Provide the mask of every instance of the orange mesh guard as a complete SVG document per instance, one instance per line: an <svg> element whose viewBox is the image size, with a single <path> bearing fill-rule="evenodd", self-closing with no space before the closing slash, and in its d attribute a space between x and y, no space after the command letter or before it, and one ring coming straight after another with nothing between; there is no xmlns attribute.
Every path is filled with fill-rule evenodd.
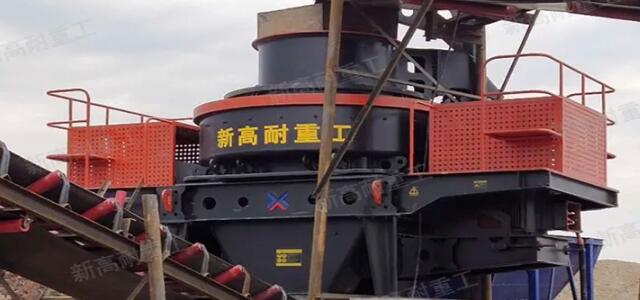
<svg viewBox="0 0 640 300"><path fill-rule="evenodd" d="M67 162L67 174L71 181L89 189L96 189L109 180L111 188L134 188L142 180L145 187L159 187L172 186L174 182L174 161L194 163L198 161L198 127L179 122L191 119L190 118L170 119L156 117L93 102L89 93L83 89L74 88L46 92L49 96L67 101L68 107L68 120L48 123L50 127L67 130L67 154L50 155L48 158ZM114 112L140 121L126 124L113 124L111 116ZM105 116L104 121L91 120L92 110L102 110ZM74 120L74 104L83 108L84 118ZM71 97L71 93L84 95L84 99Z"/></svg>
<svg viewBox="0 0 640 300"><path fill-rule="evenodd" d="M85 139L87 127L78 127L70 128L68 132L68 153L91 153L92 156L105 158L90 160L89 177L85 188L99 188L105 180L111 181L111 185L118 188L135 187L140 180L144 179L145 186L171 186L173 182L173 165L175 146L175 126L165 123L148 123L147 128L147 151L145 151L145 124L135 124L100 126L89 127L90 135L89 149L86 149ZM71 181L84 185L85 181L84 170L85 163L83 159L68 161L68 176Z"/></svg>
<svg viewBox="0 0 640 300"><path fill-rule="evenodd" d="M530 170L548 169L585 182L600 186L606 186L606 116L578 103L558 97L544 97L544 98L498 101L485 101L437 105L432 108L430 124L430 158L429 169L431 173L457 173Z"/></svg>

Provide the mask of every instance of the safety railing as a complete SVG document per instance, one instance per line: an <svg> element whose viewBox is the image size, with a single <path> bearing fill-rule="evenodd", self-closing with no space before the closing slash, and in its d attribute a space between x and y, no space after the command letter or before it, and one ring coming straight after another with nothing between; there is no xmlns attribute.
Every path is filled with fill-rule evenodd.
<svg viewBox="0 0 640 300"><path fill-rule="evenodd" d="M530 128L507 130L487 130L487 118L488 110L500 101L515 98L532 99L531 95L567 99L590 108L592 103L586 98L595 96L599 97L601 110L596 107L595 111L604 115L609 126L615 122L606 117L606 107L607 95L616 92L613 87L574 67L569 65L550 55L538 53L516 55L505 55L489 58L482 67L479 85L485 89L479 92L480 102L468 102L460 104L479 108L471 112L464 112L464 107L459 111L460 115L467 114L479 121L475 124L481 125L464 124L481 134L482 140L481 150L475 154L479 156L480 166L478 170L487 170L487 148L485 135L510 139L519 139L530 137L537 139L541 137L557 137L559 133L548 128ZM494 61L510 59L517 60L522 58L540 58L554 62L553 71L557 70L558 77L557 90L553 91L542 89L506 90L491 92L486 91L488 79L487 74L487 66ZM429 175L435 172L441 173L444 171L435 171L432 161L425 160L426 167L420 164L421 158L416 158L417 148L423 145L416 145L414 119L417 111L430 111L429 121L434 122L436 115L443 106L439 104L416 101L409 109L409 136L408 171L409 175ZM579 87L568 87L568 79L570 75L579 80ZM463 170L456 169L452 171L447 170L443 172L467 172L473 169ZM429 123L431 134L436 128L433 123ZM456 109L455 104L441 110ZM429 140L428 147L434 147L433 140ZM435 152L430 148L429 154L432 158ZM447 146L439 145L448 151ZM464 144L458 148L465 148ZM433 134L428 137L433 139ZM519 103L513 103L515 107ZM460 139L465 137L454 137Z"/></svg>
<svg viewBox="0 0 640 300"><path fill-rule="evenodd" d="M575 97L580 97L580 103L587 107L587 97L600 95L601 112L606 115L606 98L607 94L615 93L615 89L607 84L550 55L542 53L528 53L524 54L502 55L493 57L487 60L483 67L483 73L485 75L481 77L481 87L486 89L487 83L487 66L492 62L499 60L512 59L517 61L523 58L544 58L556 63L558 72L558 88L557 95L550 91L536 90L486 92L486 90L481 92L481 100L486 100L489 98L503 99L506 95L529 94L542 94L561 97L574 100ZM566 71L572 71L580 77L580 88L578 91L567 93L565 82ZM595 83L598 88L594 90L586 88L588 83Z"/></svg>
<svg viewBox="0 0 640 300"><path fill-rule="evenodd" d="M111 121L113 112L119 113L139 119L139 124L144 126L143 140L144 148L144 154L149 152L148 136L149 132L148 127L151 122L159 122L169 124L173 126L194 130L199 130L197 126L187 124L182 122L192 120L192 118L162 118L136 112L93 102L90 93L84 89L78 88L52 90L45 93L49 96L68 101L68 120L62 121L48 122L47 126L64 130L68 130L81 127L85 128L84 147L84 153L74 154L84 159L84 186L88 186L90 173L90 162L93 158L91 152L91 133L93 126L109 126L114 124ZM95 112L95 108L103 110L105 117L103 123L92 123L92 112ZM74 109L76 105L83 106L85 116L81 119L74 119ZM70 93L80 93L84 95L84 99L75 98L68 95ZM147 173L145 167L145 178ZM145 159L149 158L145 154ZM146 161L145 165L149 164ZM103 159L109 159L108 157Z"/></svg>

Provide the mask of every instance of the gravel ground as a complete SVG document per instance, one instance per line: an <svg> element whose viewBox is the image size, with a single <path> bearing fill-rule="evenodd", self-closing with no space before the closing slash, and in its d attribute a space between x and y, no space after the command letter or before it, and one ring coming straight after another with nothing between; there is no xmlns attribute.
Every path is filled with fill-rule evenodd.
<svg viewBox="0 0 640 300"><path fill-rule="evenodd" d="M45 290L45 288L39 284L25 279L17 275L7 272L3 274L5 281L10 285L12 289L21 299L26 300L36 300L40 299L42 295ZM4 288L5 287L0 287L0 299L4 300L7 299L12 299Z"/></svg>
<svg viewBox="0 0 640 300"><path fill-rule="evenodd" d="M600 300L640 300L640 264L636 263L613 260L601 260L596 264L595 273L595 291L596 295L595 299ZM567 286L555 300L572 300L570 288ZM579 285L579 276L576 276L576 285Z"/></svg>
<svg viewBox="0 0 640 300"><path fill-rule="evenodd" d="M640 264L636 263L613 260L602 260L597 263L595 271L595 287L596 295L595 299L600 300L640 300ZM40 285L13 274L6 272L4 276L6 280L23 300L38 300L43 295L45 288ZM555 300L572 300L570 289L566 287ZM10 299L4 288L0 287L0 300ZM579 285L579 276L576 276L576 284Z"/></svg>

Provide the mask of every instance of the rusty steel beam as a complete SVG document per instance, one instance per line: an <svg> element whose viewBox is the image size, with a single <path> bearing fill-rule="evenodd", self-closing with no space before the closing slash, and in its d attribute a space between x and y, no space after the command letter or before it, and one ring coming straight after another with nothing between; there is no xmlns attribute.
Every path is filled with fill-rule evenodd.
<svg viewBox="0 0 640 300"><path fill-rule="evenodd" d="M493 284L492 276L491 274L481 275L482 295L482 299L485 300L492 300L493 298L493 288L492 290Z"/></svg>
<svg viewBox="0 0 640 300"><path fill-rule="evenodd" d="M522 54L531 34L540 13L540 10L536 10L532 20L528 27L526 32L521 42L517 52L517 55L512 62L499 91L502 93L505 91L507 86L516 67L520 57ZM479 74L479 76L483 76L486 74Z"/></svg>
<svg viewBox="0 0 640 300"><path fill-rule="evenodd" d="M353 2L352 5L356 10L367 22L373 28L390 43L393 47L397 48L398 46L397 41L384 31L385 30L370 17L369 17L365 11L357 2ZM437 80L418 62L410 55L405 51L403 51L402 54L407 60L414 64L417 69L430 81L434 84L438 84Z"/></svg>
<svg viewBox="0 0 640 300"><path fill-rule="evenodd" d="M612 7L603 5L584 6L586 5L576 2L573 3L566 12L570 13L577 14L600 17L616 19L632 21L640 21L640 6L634 9L616 7Z"/></svg>
<svg viewBox="0 0 640 300"><path fill-rule="evenodd" d="M640 21L640 5L631 1L586 1L568 0L546 1L533 1L519 2L492 0L437 0L434 5L434 9L439 10L457 10L469 15L500 20L518 21L521 11L537 10L563 12L591 16L633 21ZM413 6L422 4L424 0L403 0L402 3L406 6Z"/></svg>
<svg viewBox="0 0 640 300"><path fill-rule="evenodd" d="M457 96L470 98L471 99L479 100L482 98L478 95L472 94L443 88L442 85L438 85L438 87L431 85L422 84L414 82L398 79L390 78L386 81L405 85L412 86L428 90L443 92L445 94L455 95ZM350 75L377 80L380 78L378 75L367 73L346 69L338 69L338 72L345 74Z"/></svg>

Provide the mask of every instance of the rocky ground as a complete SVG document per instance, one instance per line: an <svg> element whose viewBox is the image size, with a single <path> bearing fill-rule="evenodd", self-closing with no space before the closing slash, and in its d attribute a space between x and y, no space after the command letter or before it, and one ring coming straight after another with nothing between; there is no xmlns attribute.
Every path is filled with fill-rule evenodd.
<svg viewBox="0 0 640 300"><path fill-rule="evenodd" d="M636 263L612 260L602 260L598 262L595 271L595 285L596 295L595 299L600 300L640 300L640 264ZM48 290L36 283L29 281L18 276L7 272L4 277L8 283L19 297L24 300L36 300L59 299L61 295L52 290ZM571 293L567 286L555 300L572 300ZM7 300L12 299L10 295L4 287L0 287L0 300ZM579 284L579 278L576 278L576 283Z"/></svg>
<svg viewBox="0 0 640 300"><path fill-rule="evenodd" d="M19 299L28 300L38 300L42 298L46 289L42 286L34 282L25 279L21 277L14 274L5 271L2 275L7 283L11 288ZM5 289L7 288L3 285L0 285L0 299L4 300L13 299L10 292Z"/></svg>
<svg viewBox="0 0 640 300"><path fill-rule="evenodd" d="M596 264L595 273L595 289L596 295L595 299L600 300L640 300L640 264L636 263L613 260L601 260ZM572 300L570 289L567 286L555 300ZM576 284L579 285L579 278L576 276Z"/></svg>

